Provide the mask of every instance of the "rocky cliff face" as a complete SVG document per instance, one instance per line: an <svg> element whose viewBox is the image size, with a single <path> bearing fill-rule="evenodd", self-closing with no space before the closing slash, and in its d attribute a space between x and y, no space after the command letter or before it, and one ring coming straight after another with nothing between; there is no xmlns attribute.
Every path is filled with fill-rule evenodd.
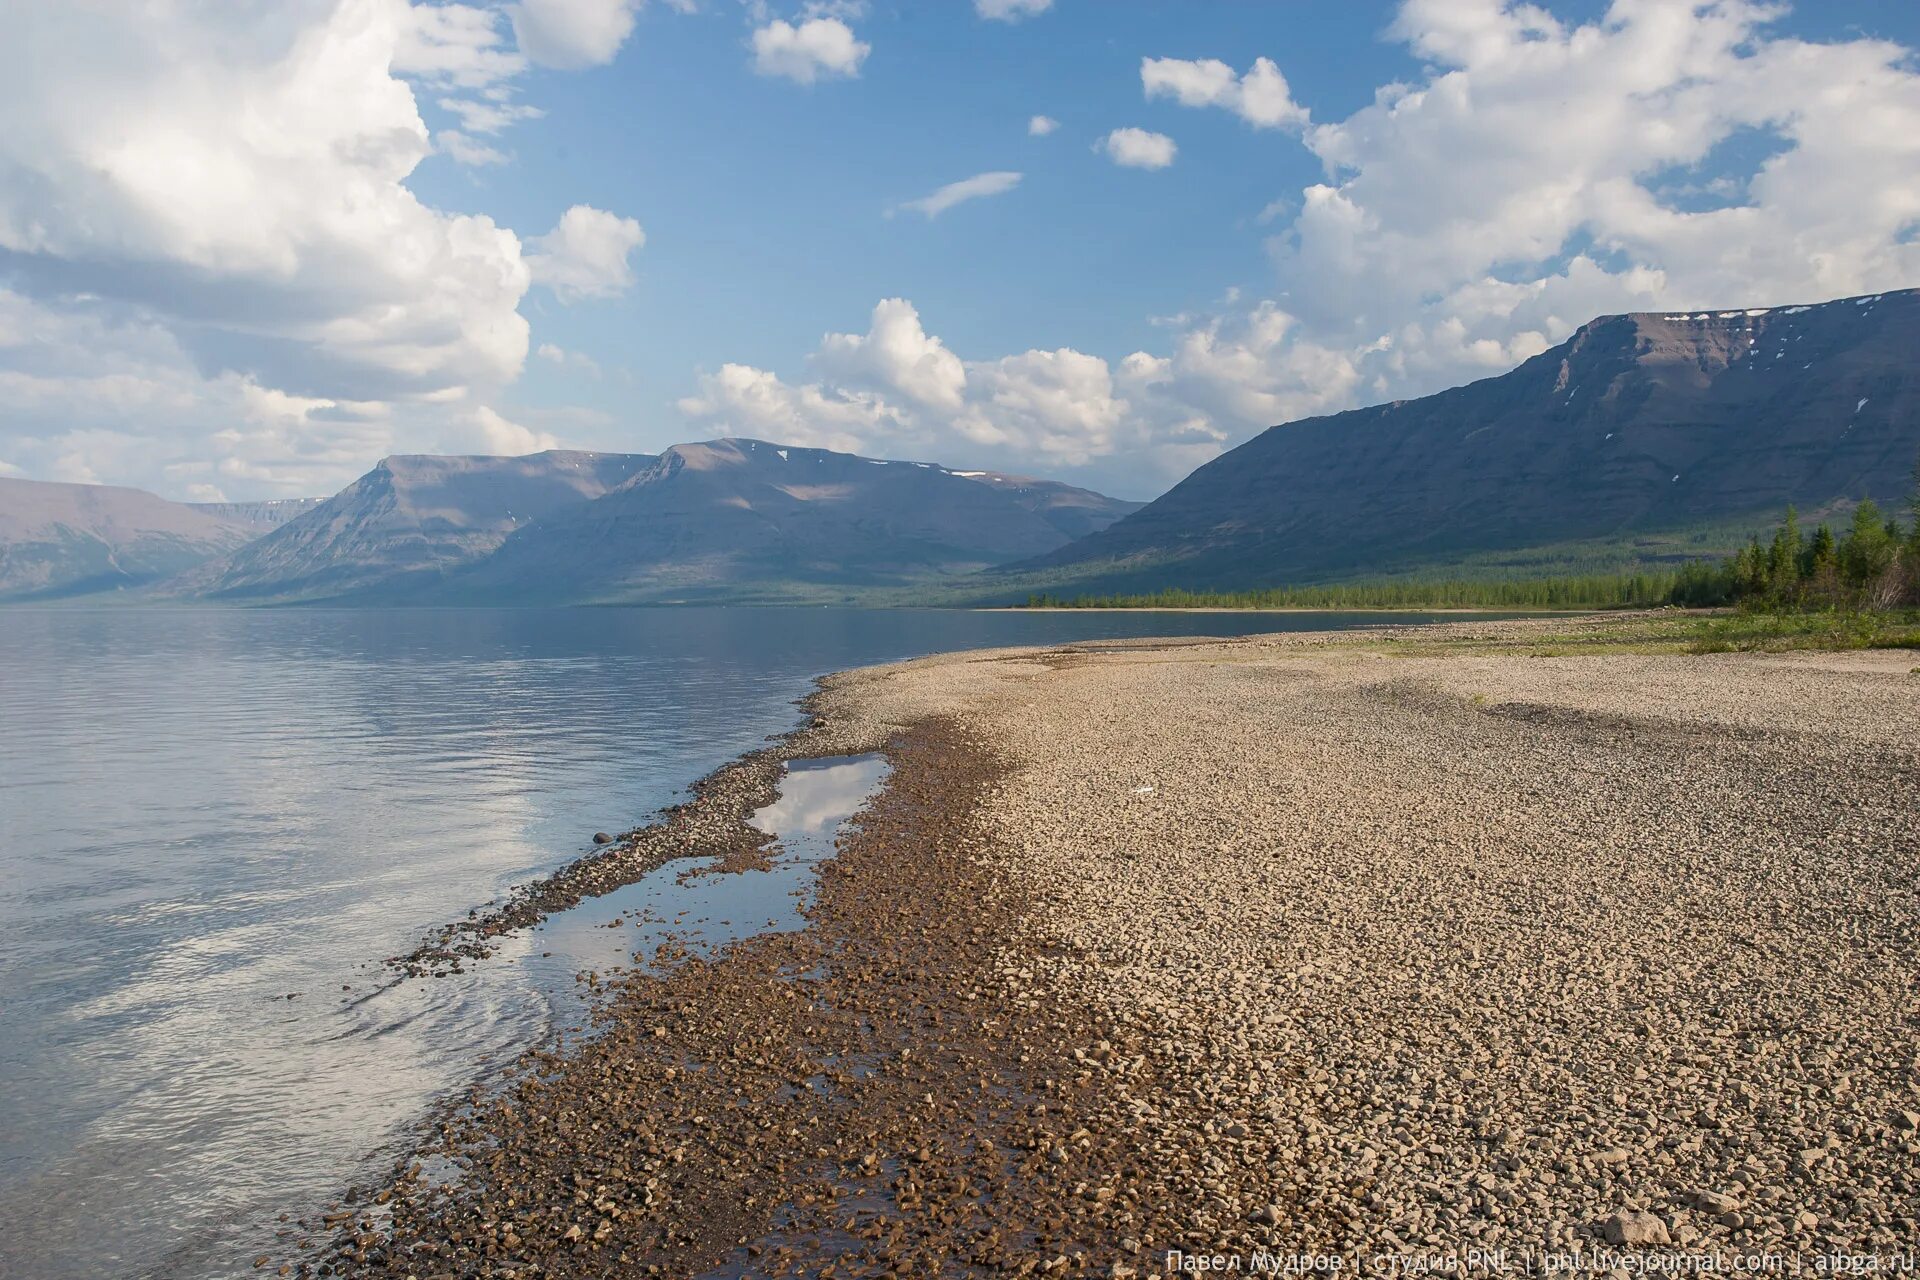
<svg viewBox="0 0 1920 1280"><path fill-rule="evenodd" d="M742 439L673 446L618 488L594 502L557 513L514 534L493 556L445 583L449 598L593 600L795 598L842 589L902 584L991 566L1057 548L1081 531L1104 526L1137 506L1070 486L982 472L956 472L928 463L883 460Z"/></svg>
<svg viewBox="0 0 1920 1280"><path fill-rule="evenodd" d="M1361 575L1488 551L1677 529L1736 517L1773 518L1789 501L1807 508L1839 499L1903 500L1920 443L1920 293L1909 290L1807 306L1603 317L1506 374L1430 396L1277 426L1205 466L1132 517L1018 569L1098 587L1249 587Z"/></svg>
<svg viewBox="0 0 1920 1280"><path fill-rule="evenodd" d="M252 501L184 504L195 510L221 520L253 530L258 534L265 533L306 513L323 503L325 498L295 498Z"/></svg>
<svg viewBox="0 0 1920 1280"><path fill-rule="evenodd" d="M137 489L0 478L0 599L65 597L141 586L193 567L243 545L254 533L248 526Z"/></svg>

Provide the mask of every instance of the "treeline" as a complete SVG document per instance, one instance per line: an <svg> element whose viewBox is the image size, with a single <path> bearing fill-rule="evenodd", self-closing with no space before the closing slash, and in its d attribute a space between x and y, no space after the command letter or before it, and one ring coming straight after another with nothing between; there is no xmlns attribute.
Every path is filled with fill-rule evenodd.
<svg viewBox="0 0 1920 1280"><path fill-rule="evenodd" d="M1489 579L1401 580L1308 587L1272 588L1232 592L1218 592L1169 589L1143 594L1082 595L1069 598L1038 592L1027 597L1027 608L1284 609L1407 609L1430 608L1513 609L1583 609L1652 607L1671 602L1683 574L1676 572L1641 572L1508 580Z"/></svg>
<svg viewBox="0 0 1920 1280"><path fill-rule="evenodd" d="M1872 499L1862 500L1842 534L1823 523L1805 534L1792 506L1769 540L1756 537L1736 555L1714 566L1696 565L1682 569L1671 600L1674 604L1700 606L1732 604L1775 612L1819 610L1878 610L1920 604L1920 495L1917 491L1913 523L1904 529L1897 519L1886 516Z"/></svg>
<svg viewBox="0 0 1920 1280"><path fill-rule="evenodd" d="M1081 595L1069 598L1045 593L1030 594L1025 605L1032 608L1300 609L1585 609L1734 606L1763 612L1871 611L1920 606L1920 471L1918 467L1911 523L1904 527L1870 499L1861 500L1841 533L1824 523L1806 533L1792 506L1770 538L1755 537L1738 554L1718 562L1694 561L1668 571L1510 579L1402 579L1308 587L1281 587L1229 592L1168 589L1142 594Z"/></svg>

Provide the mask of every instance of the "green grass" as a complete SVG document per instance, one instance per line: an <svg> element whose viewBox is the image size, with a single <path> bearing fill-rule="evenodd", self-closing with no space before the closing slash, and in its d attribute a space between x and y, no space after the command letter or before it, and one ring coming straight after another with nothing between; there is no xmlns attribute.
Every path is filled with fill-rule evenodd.
<svg viewBox="0 0 1920 1280"><path fill-rule="evenodd" d="M1873 648L1920 648L1920 610L1901 610L1881 612L1841 611L1806 613L1767 613L1742 611L1722 616L1698 619L1690 651L1697 653L1743 652L1750 651L1775 652L1799 649L1850 650Z"/></svg>
<svg viewBox="0 0 1920 1280"><path fill-rule="evenodd" d="M1542 658L1630 654L1673 655L1803 650L1920 649L1920 611L1785 613L1664 609L1656 611L1588 614L1560 620L1547 632L1434 633L1418 628L1361 642L1392 656L1436 656L1466 652L1498 652Z"/></svg>

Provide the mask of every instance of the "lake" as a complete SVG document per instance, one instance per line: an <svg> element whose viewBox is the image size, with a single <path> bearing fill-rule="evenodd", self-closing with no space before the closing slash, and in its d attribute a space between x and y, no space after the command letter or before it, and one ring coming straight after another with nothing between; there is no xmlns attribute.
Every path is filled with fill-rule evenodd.
<svg viewBox="0 0 1920 1280"><path fill-rule="evenodd" d="M1148 635L1217 635L1377 624L1381 615L714 608L525 610L0 609L0 1276L94 1277L251 1275L252 1256L275 1248L276 1216L308 1212L393 1157L427 1107L533 1043L579 1023L578 968L617 962L636 940L595 927L616 911L640 919L676 901L671 884L641 885L557 919L456 979L391 984L382 958L410 949L425 931L587 851L592 832L630 829L711 769L798 723L795 701L826 671L952 649ZM807 860L795 855L761 887L713 889L699 919L714 938L796 919L787 908ZM782 801L813 814L789 832L794 848L818 840L878 775L876 762L840 762Z"/></svg>

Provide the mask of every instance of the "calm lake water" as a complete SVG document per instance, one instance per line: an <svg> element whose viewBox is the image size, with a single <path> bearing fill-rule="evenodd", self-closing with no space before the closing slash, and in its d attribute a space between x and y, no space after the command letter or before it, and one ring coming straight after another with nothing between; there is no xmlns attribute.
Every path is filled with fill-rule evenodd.
<svg viewBox="0 0 1920 1280"><path fill-rule="evenodd" d="M878 778L878 761L839 761L806 771L767 819L791 853L767 878L687 893L669 876L587 904L535 931L461 979L388 985L381 958L409 949L426 930L586 851L592 831L631 828L707 771L797 723L795 702L821 672L950 649L1109 637L1341 628L1381 621L1378 615L1039 613L843 609L407 610L0 609L0 1277L240 1276L273 1243L278 1213L306 1213L390 1158L427 1105L533 1042L579 1021L574 972L618 963L674 923L712 938L795 923L793 894L840 819Z"/></svg>

